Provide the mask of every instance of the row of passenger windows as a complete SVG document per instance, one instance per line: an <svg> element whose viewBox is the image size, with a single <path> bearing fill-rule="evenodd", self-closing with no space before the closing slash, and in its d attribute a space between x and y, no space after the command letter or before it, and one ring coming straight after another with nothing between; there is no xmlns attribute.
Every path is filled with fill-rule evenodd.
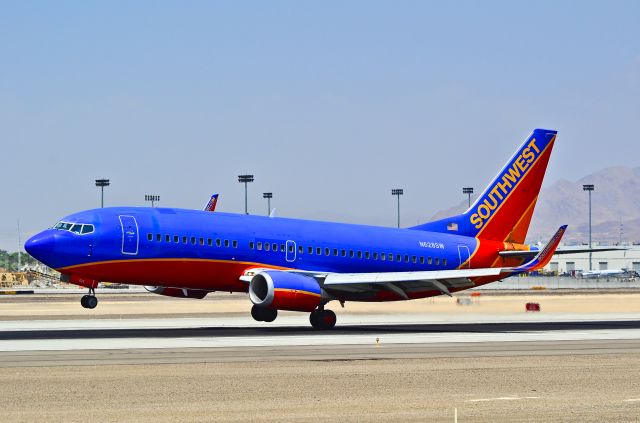
<svg viewBox="0 0 640 423"><path fill-rule="evenodd" d="M213 246L214 242L214 239L210 238L197 237L193 236L190 237L186 236L173 235L173 236L166 234L164 236L161 234L155 234L155 241L162 242L164 238L164 242L182 243L185 244L191 243L193 245L200 244L198 245L204 246L206 241L206 246ZM218 247L229 247L238 248L238 240L232 240L216 238L215 241L215 245ZM147 237L148 241L154 241L154 234L148 232Z"/></svg>
<svg viewBox="0 0 640 423"><path fill-rule="evenodd" d="M306 249L307 254L313 255L336 256L372 260L404 262L407 263L431 264L447 266L447 258L429 257L420 256L373 252L358 250L334 249L308 246ZM191 236L191 237L186 236L154 234L148 233L147 238L149 241L168 242L198 245L202 245L213 246L215 239ZM288 249L289 253L294 253L295 249L294 245L289 245L265 242L255 242L251 241L248 246L251 250L280 252L284 252ZM214 245L219 246L238 248L238 241L217 238ZM298 246L298 254L304 254L305 250L304 246Z"/></svg>
<svg viewBox="0 0 640 423"><path fill-rule="evenodd" d="M315 250L315 255L350 257L351 258L379 260L383 261L412 263L431 264L447 266L447 258L429 257L425 258L424 256L406 255L397 254L372 252L359 250L350 250L333 248L311 247L306 248L307 254L313 255ZM279 251L286 252L285 244L270 243L264 242L249 242L249 248L252 249L270 251ZM305 248L302 246L298 246L298 254L304 254ZM289 254L294 252L294 245L288 245Z"/></svg>

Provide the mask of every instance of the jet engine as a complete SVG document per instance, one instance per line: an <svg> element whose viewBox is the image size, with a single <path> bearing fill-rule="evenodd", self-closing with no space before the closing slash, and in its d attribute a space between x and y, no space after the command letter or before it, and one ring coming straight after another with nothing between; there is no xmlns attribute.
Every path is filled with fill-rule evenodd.
<svg viewBox="0 0 640 423"><path fill-rule="evenodd" d="M300 311L314 311L320 304L324 293L316 279L312 277L298 274L281 271L263 271L254 275L250 282L249 291L250 298L253 304L259 307L268 307L281 310Z"/></svg>
<svg viewBox="0 0 640 423"><path fill-rule="evenodd" d="M144 288L149 292L160 295L182 298L189 298L202 299L210 292L205 290L200 290L181 288L166 287L156 286L145 286Z"/></svg>

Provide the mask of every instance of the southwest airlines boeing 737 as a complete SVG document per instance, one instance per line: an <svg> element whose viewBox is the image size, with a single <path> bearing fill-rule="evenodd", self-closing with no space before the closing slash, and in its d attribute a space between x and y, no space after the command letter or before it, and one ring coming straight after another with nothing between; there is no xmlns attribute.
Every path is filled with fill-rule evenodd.
<svg viewBox="0 0 640 423"><path fill-rule="evenodd" d="M310 324L317 329L330 329L336 324L336 314L324 306L329 302L366 301L370 302L408 300L453 293L545 267L552 257L567 226L562 226L543 249L533 251L524 243L556 136L556 130L535 129L469 209L462 214L404 229L170 208L116 207L84 211L67 216L52 227L30 238L24 248L35 258L61 273L61 279L88 288L90 292L80 300L83 307L93 309L97 304L95 289L100 281L142 285L155 294L199 299L214 291L247 292L253 305L251 313L256 321L272 322L280 309L310 313Z"/></svg>

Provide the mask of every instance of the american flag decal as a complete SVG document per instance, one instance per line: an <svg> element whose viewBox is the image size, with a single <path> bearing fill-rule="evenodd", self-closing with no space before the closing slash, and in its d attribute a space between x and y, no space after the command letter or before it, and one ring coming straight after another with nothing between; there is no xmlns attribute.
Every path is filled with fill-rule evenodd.
<svg viewBox="0 0 640 423"><path fill-rule="evenodd" d="M453 222L452 222L447 225L447 230L452 231L457 231L458 229L458 224Z"/></svg>

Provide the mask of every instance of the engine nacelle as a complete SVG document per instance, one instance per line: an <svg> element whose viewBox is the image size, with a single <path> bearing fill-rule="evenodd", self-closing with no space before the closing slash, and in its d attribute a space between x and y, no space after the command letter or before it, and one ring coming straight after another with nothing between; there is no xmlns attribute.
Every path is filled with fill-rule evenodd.
<svg viewBox="0 0 640 423"><path fill-rule="evenodd" d="M249 293L252 303L261 307L269 307L282 310L301 311L312 311L320 305L323 296L323 292L319 284L315 278L298 274L281 271L263 271L254 275L250 282Z"/></svg>
<svg viewBox="0 0 640 423"><path fill-rule="evenodd" d="M189 298L202 299L210 292L205 290L198 290L182 288L165 287L157 286L145 286L144 288L149 292L160 295L181 298Z"/></svg>

